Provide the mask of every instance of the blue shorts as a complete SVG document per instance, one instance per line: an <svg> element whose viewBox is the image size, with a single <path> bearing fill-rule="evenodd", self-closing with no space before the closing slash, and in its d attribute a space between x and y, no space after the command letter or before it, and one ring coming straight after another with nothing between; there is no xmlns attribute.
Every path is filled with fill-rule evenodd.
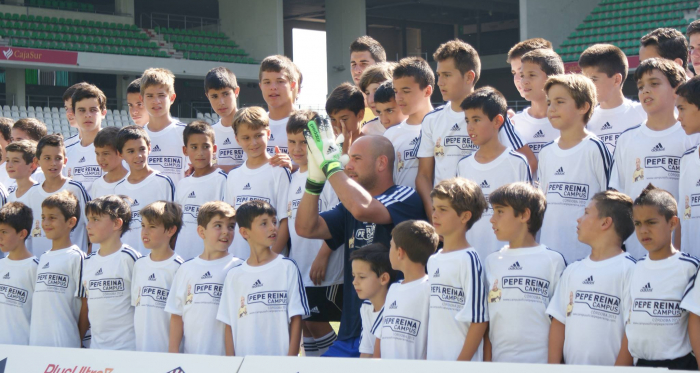
<svg viewBox="0 0 700 373"><path fill-rule="evenodd" d="M321 357L349 357L356 358L360 357L359 347L361 338L359 337L352 338L345 340L336 340L328 349Z"/></svg>

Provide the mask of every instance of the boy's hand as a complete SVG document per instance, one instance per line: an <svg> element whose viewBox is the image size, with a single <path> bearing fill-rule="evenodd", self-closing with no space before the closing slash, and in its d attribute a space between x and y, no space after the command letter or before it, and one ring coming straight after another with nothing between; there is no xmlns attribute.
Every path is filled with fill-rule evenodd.
<svg viewBox="0 0 700 373"><path fill-rule="evenodd" d="M282 152L281 151L278 146L275 146L275 155L269 159L269 163L274 167L280 166L292 170L292 163L291 159L289 155Z"/></svg>
<svg viewBox="0 0 700 373"><path fill-rule="evenodd" d="M188 167L186 171L185 172L185 177L188 177L194 173L194 166L190 163L188 163Z"/></svg>
<svg viewBox="0 0 700 373"><path fill-rule="evenodd" d="M324 185L326 181L326 176L317 164L314 157L310 156L307 164L308 174L305 189L307 193L314 195L320 195L323 189Z"/></svg>
<svg viewBox="0 0 700 373"><path fill-rule="evenodd" d="M330 125L320 117L317 116L307 123L307 127L304 131L304 135L307 141L307 145L309 150L309 160L313 158L324 174L326 179L337 172L342 171L342 165L340 160L342 152L341 147L336 143L333 131Z"/></svg>

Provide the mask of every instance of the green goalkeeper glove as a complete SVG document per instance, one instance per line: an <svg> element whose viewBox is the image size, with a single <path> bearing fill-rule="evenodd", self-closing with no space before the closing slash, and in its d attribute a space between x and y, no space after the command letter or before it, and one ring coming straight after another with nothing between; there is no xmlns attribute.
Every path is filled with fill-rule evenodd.
<svg viewBox="0 0 700 373"><path fill-rule="evenodd" d="M308 165L307 163L308 170L308 174L305 189L307 193L314 195L320 195L324 187L327 178L316 162L314 156L308 156Z"/></svg>
<svg viewBox="0 0 700 373"><path fill-rule="evenodd" d="M317 116L307 123L307 129L304 130L304 135L306 139L309 151L308 158L313 158L327 179L335 173L344 170L341 161L342 148L336 143L334 134L331 126L324 120Z"/></svg>

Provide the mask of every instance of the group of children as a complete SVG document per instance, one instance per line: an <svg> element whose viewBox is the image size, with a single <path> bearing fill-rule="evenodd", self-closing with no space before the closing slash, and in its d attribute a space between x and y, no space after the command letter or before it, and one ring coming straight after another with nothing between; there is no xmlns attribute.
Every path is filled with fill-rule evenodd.
<svg viewBox="0 0 700 373"><path fill-rule="evenodd" d="M305 238L296 231L296 211L319 165L307 158L308 123L319 120L318 113L293 107L303 78L299 69L285 56L270 56L261 61L259 86L268 107L237 108L238 87L234 73L223 67L212 68L204 79L205 94L221 120L212 126L200 120L184 125L169 115L175 97L173 73L161 68L148 69L127 88L128 109L136 126L102 128L107 99L100 89L86 82L73 85L64 96L67 118L80 134L68 139L47 134L45 125L36 119L0 120L0 143L4 165L0 170L0 251L0 292L0 343L223 355L294 355L321 356L338 338L329 322L340 321L344 296L360 297L361 338L344 356L385 358L611 365L640 365L698 369L693 347L700 353L700 292L693 286L700 263L692 244L700 237L700 180L700 135L700 78L687 79L685 61L670 59L664 38L679 37L662 29L644 37L645 58L634 73L640 104L624 98L621 88L628 75L627 56L616 46L599 44L586 49L578 62L583 74L564 74L564 63L544 38L518 42L508 54L516 89L532 105L511 118L504 95L490 86L474 89L482 71L479 56L469 44L456 39L442 44L434 54L438 81L427 61L415 56L388 63L381 45L367 35L351 45L354 84L342 83L329 96L325 108L344 154L360 136L385 136L394 147L394 184L418 191L429 220L407 220L393 227L390 248L378 243L349 248L349 265L342 250L333 250L322 240ZM319 189L319 213L333 209L340 202L330 185ZM430 96L438 88L446 104L433 110ZM352 284L343 283L345 265L352 268ZM700 35L700 22L688 31Z"/></svg>

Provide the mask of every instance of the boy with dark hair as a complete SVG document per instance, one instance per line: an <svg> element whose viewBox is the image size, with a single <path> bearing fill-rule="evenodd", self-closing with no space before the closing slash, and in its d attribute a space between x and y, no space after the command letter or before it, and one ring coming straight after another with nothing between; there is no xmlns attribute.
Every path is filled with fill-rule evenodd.
<svg viewBox="0 0 700 373"><path fill-rule="evenodd" d="M299 352L302 317L310 316L310 310L300 272L294 260L272 251L271 246L277 238L277 212L269 203L259 200L245 202L236 210L240 233L250 246L249 258L244 262L235 266L227 273L223 286L226 290L223 294L217 315L217 319L226 324L225 342L227 356L267 355L286 356L297 356ZM267 294L269 298L285 299L284 304L260 301L256 294ZM251 285L255 294L251 294Z"/></svg>
<svg viewBox="0 0 700 373"><path fill-rule="evenodd" d="M72 97L72 104L76 122L80 129L81 138L79 142L66 147L66 155L67 161L65 169L66 175L76 181L80 182L89 190L93 182L102 176L102 171L96 159L96 152L94 144L94 140L101 128L101 123L106 114L106 97L102 91L92 84L82 86L76 89Z"/></svg>
<svg viewBox="0 0 700 373"><path fill-rule="evenodd" d="M664 58L651 58L642 62L635 72L640 101L648 117L645 122L626 131L618 139L618 144L614 156L612 172L609 186L632 197L638 196L651 179L659 187L668 191L679 201L679 183L681 158L685 152L697 143L698 135L687 136L674 114L675 98L675 88L685 81L685 74L678 64ZM634 234L625 244L628 252L635 258L641 258L646 252ZM680 244L680 232L676 232L676 247Z"/></svg>
<svg viewBox="0 0 700 373"><path fill-rule="evenodd" d="M237 110L237 98L240 92L236 77L233 72L227 68L220 66L210 70L205 77L204 82L204 86L205 94L209 101L212 108L220 118L213 126L216 142L217 150L215 156L215 160L216 166L226 173L239 166L244 162L244 153L236 141L232 126L233 117Z"/></svg>
<svg viewBox="0 0 700 373"><path fill-rule="evenodd" d="M682 68L685 74L687 71L688 47L688 43L684 35L679 31L674 28L658 28L645 35L640 39L639 60L642 62L650 58L659 57L672 61Z"/></svg>
<svg viewBox="0 0 700 373"><path fill-rule="evenodd" d="M303 321L302 326L304 351L306 356L321 356L336 339L337 335L331 326L330 321L340 321L343 298L343 250L332 251L322 240L303 238L297 234L295 223L298 207L303 194L308 175L308 146L303 133L308 122L321 120L316 111L302 110L292 114L287 125L287 135L290 155L299 168L292 176L287 197L287 211L289 236L292 249L289 256L296 262L302 275L303 283L308 299L309 307L312 311L311 315ZM330 210L339 202L331 186L325 186L320 194L319 205L319 212ZM322 276L318 273L319 266L325 272Z"/></svg>
<svg viewBox="0 0 700 373"><path fill-rule="evenodd" d="M220 201L213 201L205 204L201 207L197 218L198 226L197 230L200 237L204 242L204 250L202 254L182 264L175 274L164 311L171 314L170 325L169 353L183 352L187 354L225 355L226 325L216 318L223 292L224 282L228 271L234 267L242 264L241 260L231 255L228 251L233 239L236 222L235 210L227 203Z"/></svg>
<svg viewBox="0 0 700 373"><path fill-rule="evenodd" d="M33 346L65 347L80 348L82 339L89 326L84 320L87 310L87 301L84 297L87 290L82 283L85 254L83 250L72 243L71 236L82 216L82 206L78 198L66 189L47 197L33 214L35 222L37 216L42 216L42 228L46 233L46 238L51 241L50 250L45 252L40 258L37 271L30 326L29 344ZM48 154L53 145L47 145L43 152ZM32 232L37 229L35 224Z"/></svg>
<svg viewBox="0 0 700 373"><path fill-rule="evenodd" d="M550 41L542 38L532 38L517 43L508 51L506 62L510 64L511 68L511 73L513 76L514 84L522 97L525 98L521 83L521 75L520 73L522 65L521 59L524 54L537 49L552 49L552 45Z"/></svg>
<svg viewBox="0 0 700 373"><path fill-rule="evenodd" d="M410 220L398 224L392 231L392 237L389 258L393 269L403 273L404 279L399 283L391 285L387 294L383 314L382 324L376 328L375 333L376 339L373 357L393 359L411 359L415 360L426 359L428 335L426 325L429 321L430 295L431 288L429 278L425 273L428 260L438 247L439 237L434 228L426 221ZM403 324L408 320L412 321L413 327L410 334L403 332L398 326Z"/></svg>
<svg viewBox="0 0 700 373"><path fill-rule="evenodd" d="M107 127L100 130L94 139L95 159L102 170L103 175L93 182L90 191L91 197L96 198L114 193L114 187L127 177L128 171L124 166L117 147L117 139L120 128L116 127Z"/></svg>
<svg viewBox="0 0 700 373"><path fill-rule="evenodd" d="M365 69L377 63L386 62L386 53L381 44L370 36L365 35L354 40L350 47L350 53L351 59L350 64L352 77L355 84L359 86L361 76Z"/></svg>
<svg viewBox="0 0 700 373"><path fill-rule="evenodd" d="M123 237L122 241L143 255L148 255L141 237L141 223L140 210L145 206L156 201L173 201L175 196L175 187L172 180L167 176L150 167L151 144L147 129L136 125L132 125L123 128L118 132L116 142L117 150L129 167L129 175L114 187L114 194L128 196L131 200L131 209L132 217L130 229Z"/></svg>
<svg viewBox="0 0 700 373"><path fill-rule="evenodd" d="M403 113L397 103L395 98L395 94L392 81L387 81L378 87L374 95L374 101L377 114L377 118L383 129L382 134L389 128L407 120L408 116Z"/></svg>
<svg viewBox="0 0 700 373"><path fill-rule="evenodd" d="M681 172L678 180L679 190L678 198L683 208L679 210L681 241L680 249L685 252L696 256L700 255L700 250L697 246L697 242L700 242L700 227L699 222L700 212L697 208L700 204L697 198L700 194L700 186L697 182L700 178L700 155L697 144L686 151L681 158L680 165ZM675 101L678 114L678 120L687 135L692 136L700 133L700 77L697 76L679 85L675 91L677 96Z"/></svg>
<svg viewBox="0 0 700 373"><path fill-rule="evenodd" d="M0 259L0 273L4 274L0 279L0 288L5 289L6 296L0 299L0 327L3 331L0 335L0 343L4 344L23 345L29 345L30 326L32 303L36 281L37 266L39 261L25 246L25 242L32 228L32 211L25 204L18 202L11 202L0 208L0 250L7 257Z"/></svg>
<svg viewBox="0 0 700 373"><path fill-rule="evenodd" d="M367 106L365 112L370 109L374 118L370 120L363 122L361 130L362 134L367 135L382 135L386 129L380 122L374 99L375 92L380 85L392 79L392 73L397 63L390 62L382 62L369 66L362 74L358 85L364 96Z"/></svg>
<svg viewBox="0 0 700 373"><path fill-rule="evenodd" d="M505 97L498 90L487 86L478 89L466 98L460 105L465 114L465 119L467 123L467 131L473 144L479 148L476 152L466 156L458 162L456 176L465 178L473 181L479 185L487 200L489 193L503 185L519 181L533 183L529 165L525 157L501 143L498 134L507 117L507 105ZM467 239L474 247L480 258L484 258L504 246L506 242L498 241L490 225L489 220L493 214L493 209L487 209L480 220L476 222L474 228L467 231Z"/></svg>
<svg viewBox="0 0 700 373"><path fill-rule="evenodd" d="M631 127L641 124L646 118L646 114L643 110L640 103L632 101L624 97L622 87L627 78L628 68L628 62L627 57L622 50L612 44L597 44L588 48L581 54L578 63L584 75L592 80L596 88L597 99L599 104L586 127L602 140L613 155L619 135Z"/></svg>
<svg viewBox="0 0 700 373"><path fill-rule="evenodd" d="M12 181L7 172L5 168L6 155L5 150L7 146L11 141L12 136L11 134L11 130L15 122L10 118L0 117L0 182L7 187Z"/></svg>
<svg viewBox="0 0 700 373"><path fill-rule="evenodd" d="M12 125L11 137L11 141L30 140L36 143L43 137L47 135L47 129L45 124L37 119L33 118L24 118L20 119Z"/></svg>
<svg viewBox="0 0 700 373"><path fill-rule="evenodd" d="M674 370L698 370L698 363L692 352L692 348L688 334L688 312L681 304L683 298L694 287L700 261L697 257L678 251L672 243L672 236L679 224L676 200L672 194L649 184L634 201L633 212L633 219L637 237L647 251L647 256L639 259L632 273L630 282L631 308L625 328L629 351L632 357L638 360L636 366L664 367Z"/></svg>
<svg viewBox="0 0 700 373"><path fill-rule="evenodd" d="M587 123L590 119L596 104L595 87L591 80L580 74L553 75L546 82L543 88L546 93L548 122L560 133L559 137L542 148L538 172L539 188L547 195L548 205L540 237L542 243L562 253L569 263L586 257L590 252L590 248L575 239L576 227L575 217L582 215L587 203L595 193L606 190L609 181L612 158L603 142L585 129ZM527 63L527 55L523 59L525 67Z"/></svg>
<svg viewBox="0 0 700 373"><path fill-rule="evenodd" d="M176 253L186 261L201 254L204 248L202 243L197 234L197 212L204 203L211 201L224 201L226 192L227 176L225 172L215 166L217 148L214 128L204 121L198 120L188 124L183 132L184 145L183 150L194 170L191 175L181 180L176 190L175 201L181 205L184 211L182 230L174 247Z"/></svg>
<svg viewBox="0 0 700 373"><path fill-rule="evenodd" d="M38 166L36 155L36 144L29 140L21 140L9 144L5 150L7 160L4 168L6 169L8 174L11 178L12 184L8 185L8 192L7 197L10 202L18 201L29 205L29 202L24 197L29 189L38 182L44 182L43 173L39 174L42 176L41 180L36 180L35 172Z"/></svg>
<svg viewBox="0 0 700 373"><path fill-rule="evenodd" d="M22 198L34 213L34 226L31 232L30 249L37 257L49 249L51 242L49 232L45 231L41 210L43 201L51 196L64 191L68 191L77 198L80 211L91 199L82 183L67 178L63 175L62 171L66 163L66 152L61 135L46 135L40 140L36 148L36 157L38 165L44 172L45 180L32 186ZM86 231L87 220L83 214L78 214L76 218L76 223L70 233L70 241L84 252L89 252L88 241Z"/></svg>
<svg viewBox="0 0 700 373"><path fill-rule="evenodd" d="M573 263L564 270L557 286L548 288L554 295L546 311L552 318L549 336L549 363L556 364L597 365L632 365L624 330L626 321L632 306L630 302L630 282L636 259L623 250L623 242L635 231L632 219L632 199L621 192L610 190L596 193L586 207L582 216L578 218L577 232L579 241L591 247L591 253L584 259ZM589 343L592 337L597 343Z"/></svg>
<svg viewBox="0 0 700 373"><path fill-rule="evenodd" d="M149 119L148 114L143 105L143 99L141 95L141 78L137 78L130 83L127 87L127 104L130 117L135 124L143 127L148 123Z"/></svg>
<svg viewBox="0 0 700 373"><path fill-rule="evenodd" d="M536 237L541 226L546 208L546 201L543 193L529 183L517 182L504 185L493 191L488 198L495 212L490 220L498 239L508 243L499 250L489 255L484 261L486 284L489 290L488 297L489 328L484 347L484 360L498 362L539 363L547 363L548 347L547 343L550 326L550 320L545 313L566 263L562 255L537 242Z"/></svg>
<svg viewBox="0 0 700 373"><path fill-rule="evenodd" d="M287 120L294 110L294 106L301 82L299 69L288 57L280 55L266 57L261 63L259 73L259 85L268 108L269 124L270 133L267 148L268 152L272 158L271 164L278 165L277 161L279 157L278 152L288 154L287 146L286 129ZM276 146L280 151L274 150Z"/></svg>
<svg viewBox="0 0 700 373"><path fill-rule="evenodd" d="M688 53L690 61L689 61L692 65L696 76L700 71L700 20L695 20L689 24L687 28L686 35L688 39Z"/></svg>
<svg viewBox="0 0 700 373"><path fill-rule="evenodd" d="M73 85L68 88L64 93L62 97L64 103L65 115L69 123L70 127L76 128L78 130L78 134L65 139L65 146L69 146L80 141L82 134L80 133L80 129L75 119L75 114L73 108L72 96L77 89L89 85L85 82L81 82Z"/></svg>
<svg viewBox="0 0 700 373"><path fill-rule="evenodd" d="M443 248L429 258L427 268L430 287L430 309L427 336L427 360L439 360L482 361L483 355L481 342L488 325L484 279L480 257L466 238L466 234L481 217L488 205L484 196L477 184L463 178L453 178L439 182L431 193L433 210L432 217L435 232L443 237ZM464 294L463 298L453 295Z"/></svg>
<svg viewBox="0 0 700 373"><path fill-rule="evenodd" d="M331 125L342 133L344 138L343 144L343 153L347 153L347 151L353 142L360 136L361 128L361 124L366 111L365 104L365 99L360 89L353 85L346 82L335 88L329 95L325 105L326 112L330 119Z"/></svg>
<svg viewBox="0 0 700 373"><path fill-rule="evenodd" d="M390 249L380 243L372 243L352 252L349 257L352 264L353 285L359 298L363 300L360 311L362 323L362 334L359 349L361 358L373 358L375 339L374 334L383 321L383 309L389 288L395 281L396 273L392 268L389 255Z"/></svg>

